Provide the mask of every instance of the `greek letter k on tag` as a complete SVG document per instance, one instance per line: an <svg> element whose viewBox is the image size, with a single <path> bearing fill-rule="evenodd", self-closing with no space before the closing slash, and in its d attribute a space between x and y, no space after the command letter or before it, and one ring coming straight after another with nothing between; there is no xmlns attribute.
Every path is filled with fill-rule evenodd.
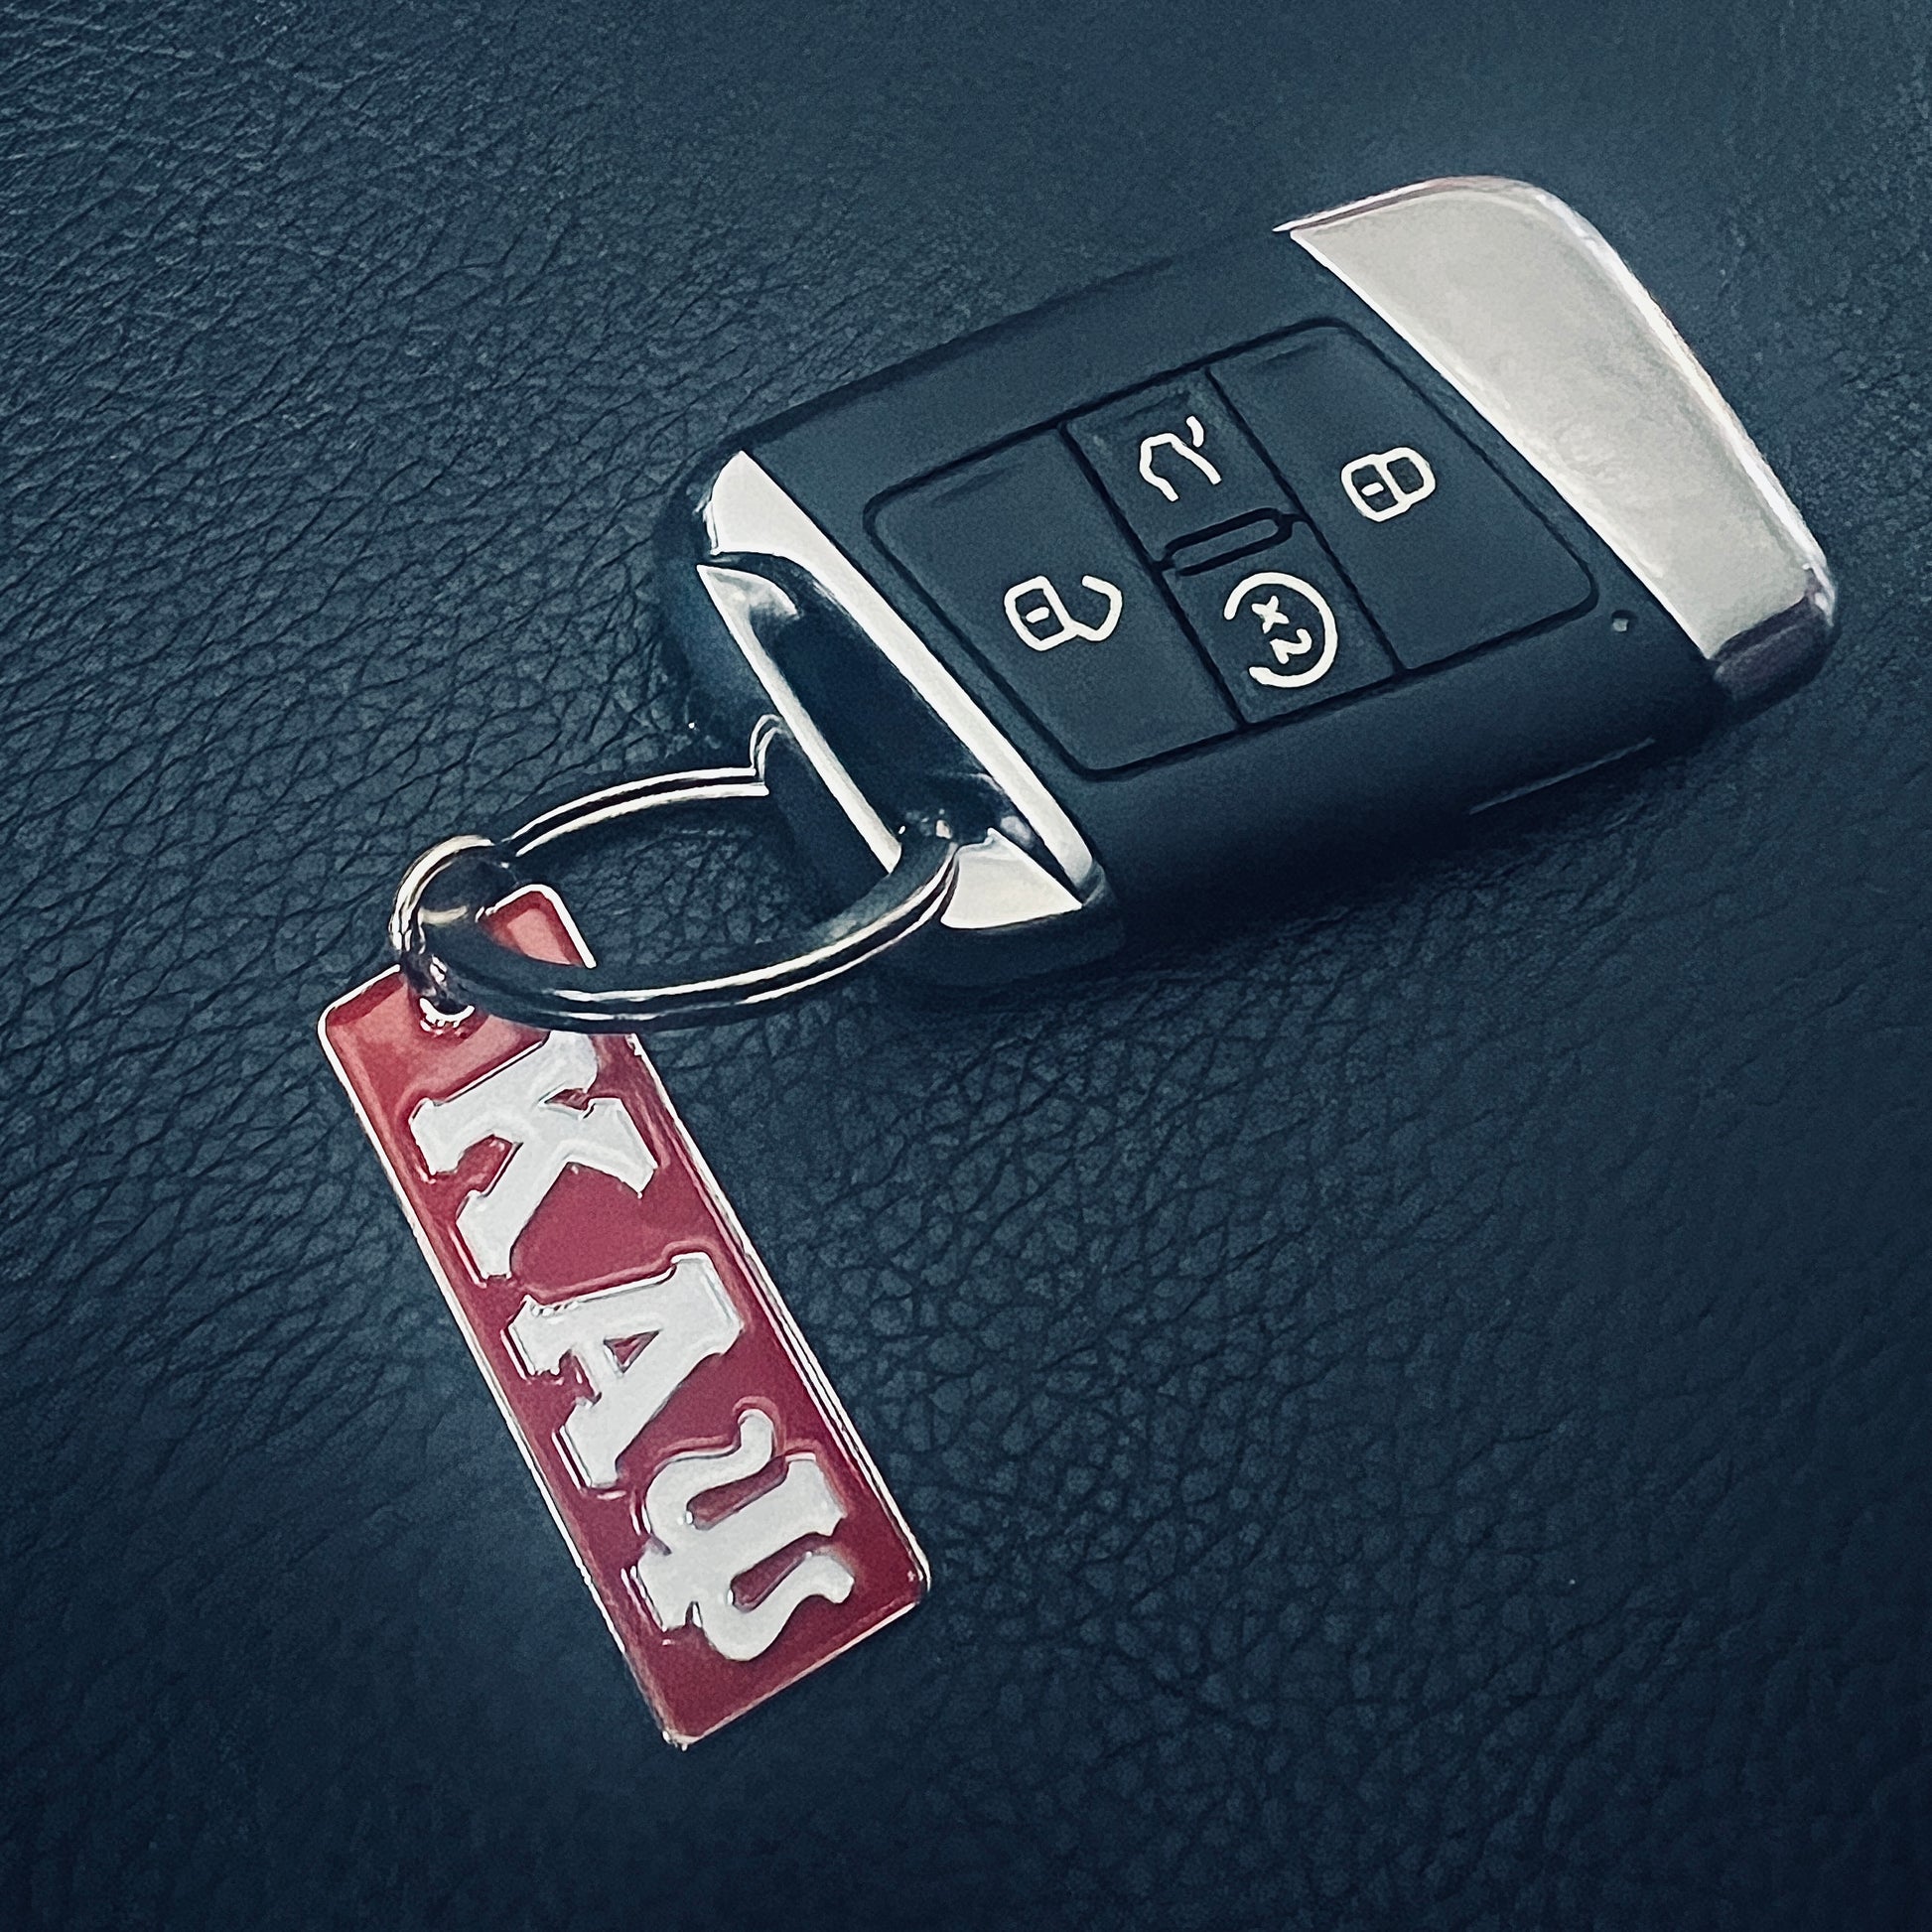
<svg viewBox="0 0 1932 1932"><path fill-rule="evenodd" d="M634 1037L537 1031L483 1014L433 1020L397 969L338 1001L321 1019L322 1040L387 1170L430 1265L571 1549L667 1740L684 1746L731 1721L917 1604L928 1579L921 1552ZM564 964L590 961L555 895L532 886L487 915L493 935L524 953Z"/></svg>

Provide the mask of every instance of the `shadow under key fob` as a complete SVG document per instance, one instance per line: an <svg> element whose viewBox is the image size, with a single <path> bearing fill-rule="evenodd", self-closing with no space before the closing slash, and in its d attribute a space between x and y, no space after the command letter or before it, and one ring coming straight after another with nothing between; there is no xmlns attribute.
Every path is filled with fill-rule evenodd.
<svg viewBox="0 0 1932 1932"><path fill-rule="evenodd" d="M861 890L894 865L908 808L942 809L964 849L953 898L907 960L935 978L991 981L1105 952L1144 910L1207 886L1291 880L1643 750L1675 748L1801 683L1824 656L1835 590L1818 544L1704 370L1607 243L1560 201L1518 182L1459 179L1425 183L1139 271L975 335L750 431L702 467L663 527L670 616L700 683L734 734L778 721L772 789L829 886Z"/></svg>

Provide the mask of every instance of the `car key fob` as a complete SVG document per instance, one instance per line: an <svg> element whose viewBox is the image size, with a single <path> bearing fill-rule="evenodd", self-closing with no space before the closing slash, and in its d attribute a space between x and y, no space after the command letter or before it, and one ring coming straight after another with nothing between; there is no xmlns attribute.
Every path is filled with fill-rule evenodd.
<svg viewBox="0 0 1932 1932"><path fill-rule="evenodd" d="M771 785L829 885L860 890L894 865L907 811L940 812L963 847L957 887L940 922L906 950L929 975L968 982L1039 970L1106 951L1141 912L1216 882L1292 880L1640 751L1677 748L1803 681L1828 647L1835 592L1818 544L1706 373L1603 238L1552 196L1513 181L1442 180L1395 192L1134 273L983 332L750 431L700 469L664 526L671 615L699 681L734 734L775 718L782 755Z"/></svg>

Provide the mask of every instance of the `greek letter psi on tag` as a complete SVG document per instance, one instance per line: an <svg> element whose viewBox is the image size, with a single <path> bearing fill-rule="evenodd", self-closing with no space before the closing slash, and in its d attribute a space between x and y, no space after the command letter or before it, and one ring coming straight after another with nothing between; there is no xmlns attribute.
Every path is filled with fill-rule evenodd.
<svg viewBox="0 0 1932 1932"><path fill-rule="evenodd" d="M635 1038L533 1030L483 1014L432 1022L402 974L392 969L336 1003L321 1019L322 1040L383 1162L432 1269L617 1641L669 1741L684 1746L746 1712L915 1605L928 1581L923 1556ZM487 915L494 936L533 957L587 965L590 956L555 895L533 886Z"/></svg>

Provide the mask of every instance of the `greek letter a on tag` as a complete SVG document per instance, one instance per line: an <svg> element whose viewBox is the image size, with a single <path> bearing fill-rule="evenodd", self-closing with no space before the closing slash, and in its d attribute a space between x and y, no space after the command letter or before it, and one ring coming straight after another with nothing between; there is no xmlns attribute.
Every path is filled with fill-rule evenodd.
<svg viewBox="0 0 1932 1932"><path fill-rule="evenodd" d="M729 1349L744 1324L708 1256L696 1252L678 1255L663 1276L580 1295L550 1306L527 1299L507 1327L508 1340L529 1375L559 1373L566 1356L575 1359L593 1393L575 1405L558 1438L587 1485L603 1489L619 1482L619 1459L700 1363ZM615 1344L651 1337L627 1364L621 1362Z"/></svg>
<svg viewBox="0 0 1932 1932"><path fill-rule="evenodd" d="M514 1245L568 1166L592 1167L641 1194L657 1166L622 1100L601 1096L580 1107L562 1104L558 1096L584 1090L598 1075L598 1057L589 1036L558 1031L448 1099L421 1100L408 1115L408 1128L432 1174L451 1173L472 1148L490 1138L510 1144L511 1155L488 1187L469 1192L456 1218L456 1229L473 1263L485 1279L509 1275Z"/></svg>

